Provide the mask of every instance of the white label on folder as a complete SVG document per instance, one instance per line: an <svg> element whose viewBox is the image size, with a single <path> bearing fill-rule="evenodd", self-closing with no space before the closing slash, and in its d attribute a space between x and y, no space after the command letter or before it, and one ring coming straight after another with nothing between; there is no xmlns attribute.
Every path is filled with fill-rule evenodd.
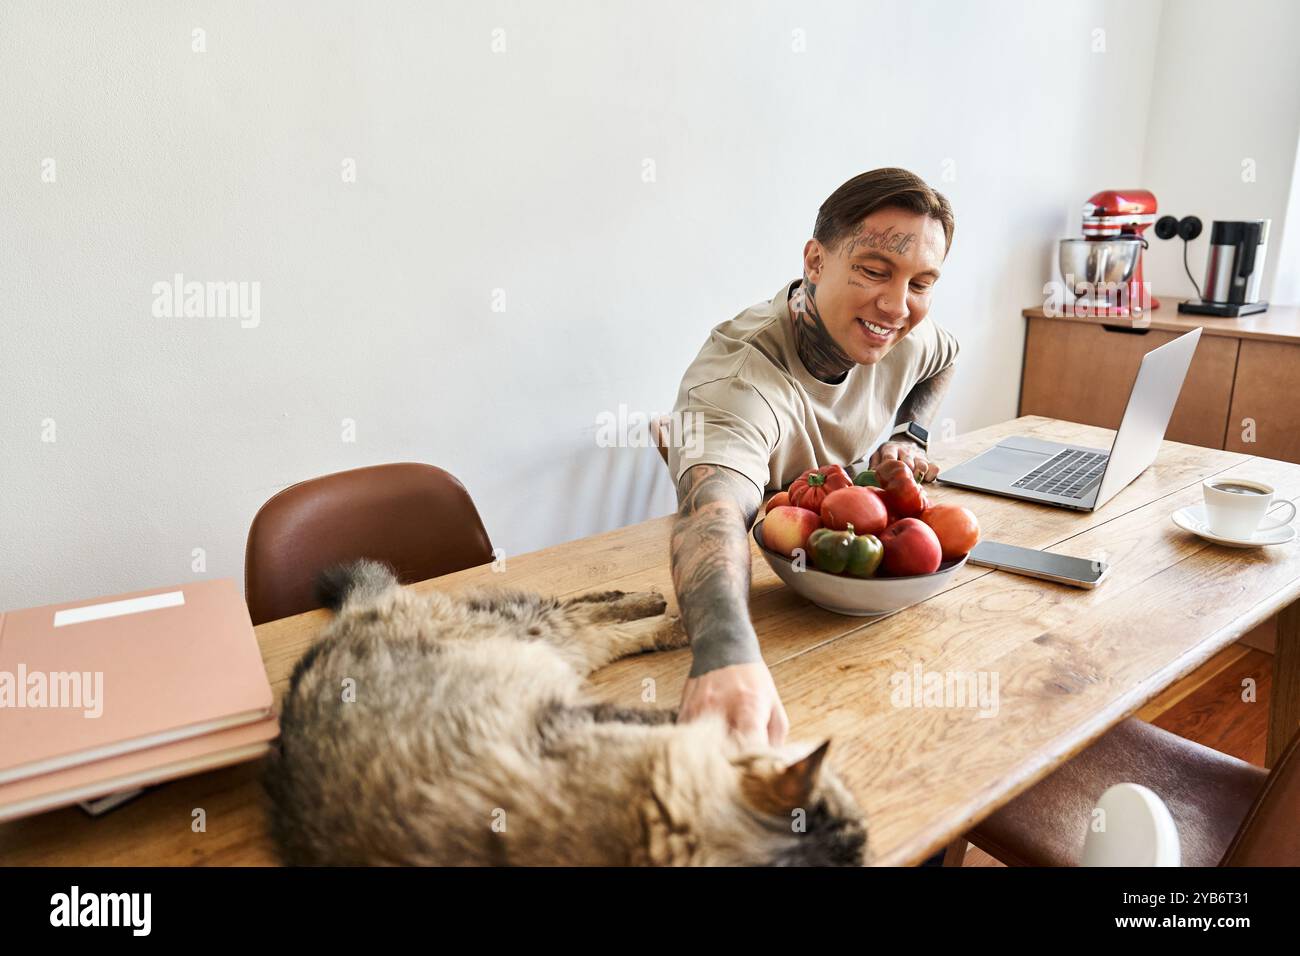
<svg viewBox="0 0 1300 956"><path fill-rule="evenodd" d="M184 595L182 591L174 591L122 600L57 611L54 616L54 626L58 627L159 609L184 605Z"/></svg>

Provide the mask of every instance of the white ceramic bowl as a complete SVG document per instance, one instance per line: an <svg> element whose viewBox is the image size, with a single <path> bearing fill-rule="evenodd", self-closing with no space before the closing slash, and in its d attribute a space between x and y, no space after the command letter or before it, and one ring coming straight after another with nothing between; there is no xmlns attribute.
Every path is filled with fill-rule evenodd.
<svg viewBox="0 0 1300 956"><path fill-rule="evenodd" d="M947 587L959 569L966 563L967 557L945 562L932 574L897 577L860 578L817 570L809 560L804 570L796 570L791 559L765 547L762 535L762 519L753 528L754 538L768 564L783 582L801 596L829 611L848 616L876 616L894 612L925 600Z"/></svg>

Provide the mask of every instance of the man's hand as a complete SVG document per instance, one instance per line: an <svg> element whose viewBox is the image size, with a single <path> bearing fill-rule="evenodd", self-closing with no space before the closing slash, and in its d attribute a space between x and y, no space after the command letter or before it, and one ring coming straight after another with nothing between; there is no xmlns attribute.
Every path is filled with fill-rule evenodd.
<svg viewBox="0 0 1300 956"><path fill-rule="evenodd" d="M724 717L729 729L747 749L763 749L768 745L778 748L784 741L790 724L767 666L761 661L722 667L686 681L678 720L683 723L714 712Z"/></svg>
<svg viewBox="0 0 1300 956"><path fill-rule="evenodd" d="M925 450L915 443L908 441L891 441L883 444L873 453L868 466L873 470L884 460L897 459L909 465L918 482L933 482L939 473L939 467L927 460Z"/></svg>
<svg viewBox="0 0 1300 956"><path fill-rule="evenodd" d="M928 428L955 374L955 366L951 364L935 374L915 384L898 409L895 418L896 422L913 421ZM909 465L918 482L933 482L939 473L939 467L930 462L924 449L905 437L900 440L891 440L884 443L872 456L869 467L873 469L881 462L891 458L900 460Z"/></svg>

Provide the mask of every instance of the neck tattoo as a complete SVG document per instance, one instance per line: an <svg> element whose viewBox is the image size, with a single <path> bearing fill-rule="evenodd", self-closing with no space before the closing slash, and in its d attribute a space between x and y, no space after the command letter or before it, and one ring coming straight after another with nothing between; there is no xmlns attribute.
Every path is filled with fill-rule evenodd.
<svg viewBox="0 0 1300 956"><path fill-rule="evenodd" d="M805 274L803 281L790 298L790 308L797 351L806 368L817 379L828 384L839 384L851 368L856 364L835 342L821 319L816 301L816 287Z"/></svg>

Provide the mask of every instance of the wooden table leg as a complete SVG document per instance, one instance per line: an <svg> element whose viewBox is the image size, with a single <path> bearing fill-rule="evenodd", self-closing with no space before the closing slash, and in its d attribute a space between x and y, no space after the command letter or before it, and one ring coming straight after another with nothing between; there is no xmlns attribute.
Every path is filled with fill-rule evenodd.
<svg viewBox="0 0 1300 956"><path fill-rule="evenodd" d="M949 844L945 851L942 866L947 867L963 867L969 844L963 834Z"/></svg>
<svg viewBox="0 0 1300 956"><path fill-rule="evenodd" d="M1295 601L1277 615L1276 647L1274 651L1269 728L1265 764L1269 768L1273 767L1300 726L1300 601Z"/></svg>

